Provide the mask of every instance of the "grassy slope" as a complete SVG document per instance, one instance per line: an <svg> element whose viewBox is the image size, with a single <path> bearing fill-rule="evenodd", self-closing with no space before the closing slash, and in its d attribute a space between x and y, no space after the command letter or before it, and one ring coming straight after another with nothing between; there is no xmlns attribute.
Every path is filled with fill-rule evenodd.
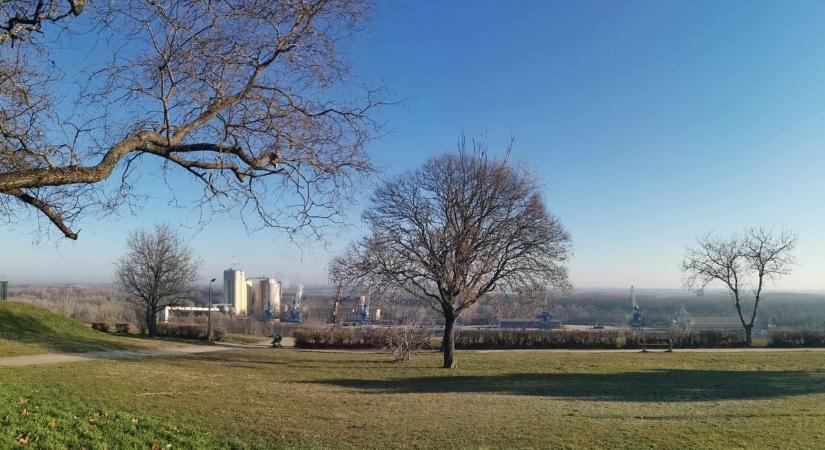
<svg viewBox="0 0 825 450"><path fill-rule="evenodd" d="M43 448L91 446L104 441L112 448L171 443L174 448L277 447L421 448L480 447L503 448L699 448L802 448L819 446L825 436L825 354L800 352L762 353L554 353L544 352L482 353L460 352L460 368L454 371L437 370L438 354L421 355L408 365L389 364L385 355L372 354L322 353L262 349L216 353L177 359L80 363L48 367L0 369L0 444L4 448L23 438Z"/></svg>
<svg viewBox="0 0 825 450"><path fill-rule="evenodd" d="M17 302L0 302L0 357L47 353L83 352L107 350L133 350L137 348L155 347L162 345L154 341L118 337L96 331L85 325L58 314L53 313L29 304Z"/></svg>

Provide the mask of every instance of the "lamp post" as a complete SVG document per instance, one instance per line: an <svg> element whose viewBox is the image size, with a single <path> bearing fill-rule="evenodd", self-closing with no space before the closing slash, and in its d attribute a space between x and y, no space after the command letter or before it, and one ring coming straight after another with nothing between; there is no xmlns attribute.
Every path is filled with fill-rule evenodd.
<svg viewBox="0 0 825 450"><path fill-rule="evenodd" d="M207 313L208 321L208 341L211 342L213 341L213 335L211 314L212 310L212 283L216 281L216 278L212 278L209 283L208 294L208 309Z"/></svg>

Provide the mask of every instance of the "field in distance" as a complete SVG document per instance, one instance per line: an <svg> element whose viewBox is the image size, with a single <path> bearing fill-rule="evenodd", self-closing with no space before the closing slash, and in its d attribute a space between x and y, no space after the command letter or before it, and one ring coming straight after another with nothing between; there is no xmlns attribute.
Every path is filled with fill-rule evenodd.
<svg viewBox="0 0 825 450"><path fill-rule="evenodd" d="M24 442L37 448L96 447L105 442L109 448L155 447L190 448L503 448L807 448L819 446L825 436L825 359L822 352L686 352L682 353L460 352L457 371L438 369L440 355L433 353L420 354L407 364L390 363L388 355L372 353L332 353L291 350L259 349L141 360L85 362L52 366L0 369L0 447L7 448Z"/></svg>

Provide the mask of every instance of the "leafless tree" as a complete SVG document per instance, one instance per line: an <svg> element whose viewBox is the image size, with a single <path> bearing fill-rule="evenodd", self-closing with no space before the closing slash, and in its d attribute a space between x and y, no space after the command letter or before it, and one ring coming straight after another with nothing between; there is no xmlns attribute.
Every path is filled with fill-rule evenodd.
<svg viewBox="0 0 825 450"><path fill-rule="evenodd" d="M71 240L78 238L74 224L88 214L110 213L140 202L141 175L162 174L175 204L182 200L198 209L204 222L217 212L236 215L251 229L274 228L293 233L303 230L313 231L339 216L343 202L357 178L373 169L364 146L381 131L369 113L380 103L375 90L356 84L339 49L341 42L360 29L367 12L366 0L192 0L104 0L88 3L84 0L15 0L0 2L0 214L11 220L27 210L45 219ZM189 176L203 188L196 200L180 194L179 176ZM85 49L82 64L69 64L63 52L74 45Z"/></svg>
<svg viewBox="0 0 825 450"><path fill-rule="evenodd" d="M44 23L54 24L68 17L79 15L85 9L88 0L39 0L35 1L29 0L4 0L0 9L0 44L13 41L26 39L29 35L40 31Z"/></svg>
<svg viewBox="0 0 825 450"><path fill-rule="evenodd" d="M115 278L117 284L140 313L150 336L155 336L157 332L157 314L167 306L178 306L190 300L192 291L198 275L199 262L180 235L166 225L158 225L152 231L139 230L132 233L127 242L128 251L117 264Z"/></svg>
<svg viewBox="0 0 825 450"><path fill-rule="evenodd" d="M353 245L342 258L349 274L346 280L367 284L375 290L382 286L401 289L426 303L445 318L443 349L445 369L455 367L455 323L462 313L489 293L553 288L565 290L568 286L566 263L571 252L570 237L562 226L547 210L537 181L525 169L514 167L506 159L494 159L485 155L483 143L473 142L471 151L462 139L458 154L448 154L431 159L420 168L386 182L375 191L363 216L369 235Z"/></svg>
<svg viewBox="0 0 825 450"><path fill-rule="evenodd" d="M796 234L788 232L775 232L762 228L751 228L740 234L735 234L726 239L708 234L698 239L696 247L688 248L687 253L682 263L682 271L686 274L685 285L700 295L707 286L718 283L725 287L730 294L746 335L746 345L752 345L752 331L760 302L765 296L763 291L766 284L790 273L794 261L793 252L797 242ZM748 319L743 309L745 300L752 300L753 306Z"/></svg>

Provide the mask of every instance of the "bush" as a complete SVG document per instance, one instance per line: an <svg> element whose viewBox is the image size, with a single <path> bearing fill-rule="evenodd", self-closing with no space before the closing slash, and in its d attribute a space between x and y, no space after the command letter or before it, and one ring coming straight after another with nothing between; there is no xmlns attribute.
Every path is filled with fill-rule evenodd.
<svg viewBox="0 0 825 450"><path fill-rule="evenodd" d="M470 330L462 329L456 335L456 348L461 349L614 349L619 347L619 332L611 330L573 331L551 330L540 330L478 329Z"/></svg>
<svg viewBox="0 0 825 450"><path fill-rule="evenodd" d="M414 354L419 351L431 346L433 334L433 330L426 318L425 314L420 312L411 316L404 325L393 325L386 328L384 349L392 354L394 362L409 361Z"/></svg>
<svg viewBox="0 0 825 450"><path fill-rule="evenodd" d="M128 334L130 330L130 324L128 323L116 323L115 326L116 332L122 334Z"/></svg>
<svg viewBox="0 0 825 450"><path fill-rule="evenodd" d="M157 332L158 336L182 338L183 339L206 340L208 336L208 326L198 323L160 323L157 328ZM218 341L224 340L225 332L222 328L213 327L213 340Z"/></svg>
<svg viewBox="0 0 825 450"><path fill-rule="evenodd" d="M315 327L301 327L293 329L293 335L296 347L303 348L312 348L316 349L325 348L356 349L380 349L385 347L388 341L391 330L384 328L365 328L319 326Z"/></svg>
<svg viewBox="0 0 825 450"><path fill-rule="evenodd" d="M109 330L109 324L100 322L96 322L91 324L92 328L95 330L103 332L108 332Z"/></svg>
<svg viewBox="0 0 825 450"><path fill-rule="evenodd" d="M641 344L643 337L647 342L656 341L665 341L670 338L673 343L673 348L736 348L745 346L745 335L743 330L709 330L689 332L667 331L652 332L650 331L630 330L625 332L623 348L641 348Z"/></svg>
<svg viewBox="0 0 825 450"><path fill-rule="evenodd" d="M744 346L745 336L742 330L679 332L657 332L633 330L585 330L579 331L553 330L503 329L460 329L456 335L456 348L464 350L499 349L640 349L643 337L648 342L673 340L673 348L735 348ZM386 349L394 353L398 342L423 342L417 335L402 332L403 328L338 328L328 326L324 327L299 327L294 330L295 345L301 348ZM408 356L401 350L396 357L403 360ZM821 339L822 344L811 344L825 346L825 332ZM423 348L432 348L428 344Z"/></svg>
<svg viewBox="0 0 825 450"><path fill-rule="evenodd" d="M773 347L825 347L825 331L803 330L797 331L772 331L768 333L768 346Z"/></svg>

